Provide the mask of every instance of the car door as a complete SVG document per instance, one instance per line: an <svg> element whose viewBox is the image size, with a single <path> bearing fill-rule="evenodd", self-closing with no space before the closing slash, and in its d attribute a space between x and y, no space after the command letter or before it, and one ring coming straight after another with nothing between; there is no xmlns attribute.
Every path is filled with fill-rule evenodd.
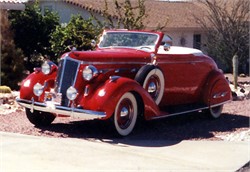
<svg viewBox="0 0 250 172"><path fill-rule="evenodd" d="M199 100L200 95L202 88L201 88L204 83L207 73L207 68L204 61L201 57L190 54L185 55L181 54L166 54L162 55L158 54L157 59L158 65L163 71L165 78L165 89L163 99L161 105L173 105L188 104L196 102Z"/></svg>

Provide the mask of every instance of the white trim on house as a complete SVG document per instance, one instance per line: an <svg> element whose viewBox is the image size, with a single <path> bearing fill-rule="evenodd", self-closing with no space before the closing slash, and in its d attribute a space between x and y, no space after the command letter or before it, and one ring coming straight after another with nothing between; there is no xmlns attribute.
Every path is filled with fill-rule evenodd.
<svg viewBox="0 0 250 172"><path fill-rule="evenodd" d="M25 10L25 3L26 3L30 0L0 0L0 9L3 10Z"/></svg>
<svg viewBox="0 0 250 172"><path fill-rule="evenodd" d="M0 9L3 10L3 9L8 10L25 10L25 5L20 3L0 3Z"/></svg>

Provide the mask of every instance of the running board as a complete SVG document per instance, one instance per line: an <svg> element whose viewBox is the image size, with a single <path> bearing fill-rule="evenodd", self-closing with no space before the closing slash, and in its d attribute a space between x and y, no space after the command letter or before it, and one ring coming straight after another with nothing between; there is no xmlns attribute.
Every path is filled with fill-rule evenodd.
<svg viewBox="0 0 250 172"><path fill-rule="evenodd" d="M162 114L163 114L165 115L156 116L151 119L157 119L169 117L183 114L187 113L196 112L207 109L209 109L209 107L205 105L199 104L192 104L190 105L173 106L162 108L161 107ZM167 111L167 115L166 113Z"/></svg>

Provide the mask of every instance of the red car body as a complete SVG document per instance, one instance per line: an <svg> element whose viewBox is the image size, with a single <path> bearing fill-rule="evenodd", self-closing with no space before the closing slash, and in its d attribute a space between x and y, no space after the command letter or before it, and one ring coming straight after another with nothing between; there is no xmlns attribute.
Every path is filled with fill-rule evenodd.
<svg viewBox="0 0 250 172"><path fill-rule="evenodd" d="M231 92L228 83L223 74L212 59L198 50L189 48L169 46L165 40L164 34L160 32L134 31L117 30L104 31L95 51L73 51L66 53L62 56L58 66L51 62L46 62L42 68L38 68L21 83L20 96L17 100L18 103L26 108L26 113L29 120L36 125L46 125L51 123L56 116L60 116L73 117L81 119L97 119L106 120L112 117L117 132L121 135L125 136L131 133L139 115L148 120L156 119L189 112L203 110L215 118L219 117L222 110L223 104L231 100Z"/></svg>

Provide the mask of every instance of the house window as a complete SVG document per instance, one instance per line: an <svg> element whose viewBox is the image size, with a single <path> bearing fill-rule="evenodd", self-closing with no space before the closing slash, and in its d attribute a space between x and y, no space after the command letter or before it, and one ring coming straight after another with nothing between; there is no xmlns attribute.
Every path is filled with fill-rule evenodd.
<svg viewBox="0 0 250 172"><path fill-rule="evenodd" d="M54 6L52 5L43 5L42 8L42 14L44 15L48 12L52 12L54 10Z"/></svg>
<svg viewBox="0 0 250 172"><path fill-rule="evenodd" d="M193 48L200 49L201 49L201 35L199 34L194 34L193 37Z"/></svg>
<svg viewBox="0 0 250 172"><path fill-rule="evenodd" d="M53 11L53 9L52 5L45 5L44 8L44 12L49 11L49 12Z"/></svg>

